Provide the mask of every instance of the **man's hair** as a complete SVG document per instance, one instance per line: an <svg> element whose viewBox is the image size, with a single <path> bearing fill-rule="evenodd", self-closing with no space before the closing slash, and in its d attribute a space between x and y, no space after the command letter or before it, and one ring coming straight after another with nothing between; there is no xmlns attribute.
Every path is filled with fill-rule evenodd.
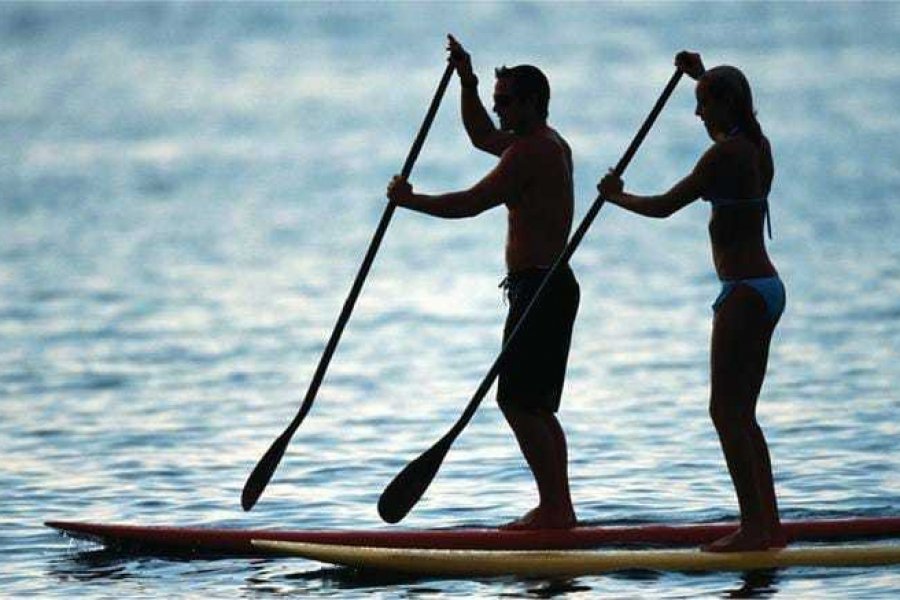
<svg viewBox="0 0 900 600"><path fill-rule="evenodd" d="M495 69L495 75L497 79L507 78L511 80L513 93L520 100L533 96L536 100L536 107L541 117L546 119L548 115L548 108L550 96L550 88L548 80L541 70L531 65L521 65L510 67L504 66Z"/></svg>

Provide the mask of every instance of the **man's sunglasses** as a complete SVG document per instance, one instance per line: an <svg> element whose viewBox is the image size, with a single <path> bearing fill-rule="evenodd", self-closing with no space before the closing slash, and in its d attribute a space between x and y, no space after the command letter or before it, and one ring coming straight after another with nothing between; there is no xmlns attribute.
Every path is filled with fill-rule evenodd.
<svg viewBox="0 0 900 600"><path fill-rule="evenodd" d="M495 106L502 108L508 107L512 102L516 98L512 95L506 94L498 94L493 96L493 99Z"/></svg>

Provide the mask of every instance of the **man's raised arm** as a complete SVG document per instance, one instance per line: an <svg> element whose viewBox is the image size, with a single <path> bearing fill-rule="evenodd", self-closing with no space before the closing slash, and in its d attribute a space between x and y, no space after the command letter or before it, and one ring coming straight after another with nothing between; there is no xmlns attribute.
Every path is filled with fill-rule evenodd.
<svg viewBox="0 0 900 600"><path fill-rule="evenodd" d="M472 69L470 56L452 35L448 35L448 49L450 53L449 60L456 70L460 80L461 90L461 108L463 123L470 140L475 147L486 152L499 156L513 141L513 135L496 128L480 98L477 91L478 79Z"/></svg>

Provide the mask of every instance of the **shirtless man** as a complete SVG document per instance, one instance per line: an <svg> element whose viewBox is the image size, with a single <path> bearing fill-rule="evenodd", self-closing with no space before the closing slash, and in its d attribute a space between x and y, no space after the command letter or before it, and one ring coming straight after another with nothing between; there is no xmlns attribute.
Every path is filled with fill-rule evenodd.
<svg viewBox="0 0 900 600"><path fill-rule="evenodd" d="M388 187L387 197L399 206L443 218L472 217L504 203L508 211L507 241L505 255L508 274L503 283L509 299L509 310L504 330L505 342L555 260L564 249L571 228L573 212L573 185L571 151L566 141L546 123L550 91L546 77L535 67L528 65L497 69L492 106L501 124L495 127L477 92L478 79L473 72L469 55L453 37L448 35L450 59L460 79L462 119L473 146L500 157L499 163L481 180L466 190L435 195L416 194L408 182L396 175ZM567 468L567 448L564 432L556 416L562 391L573 323L579 302L579 287L569 266L557 270L504 359L499 376L497 401L536 480L540 505L504 527L513 529L571 528L577 521L570 496Z"/></svg>

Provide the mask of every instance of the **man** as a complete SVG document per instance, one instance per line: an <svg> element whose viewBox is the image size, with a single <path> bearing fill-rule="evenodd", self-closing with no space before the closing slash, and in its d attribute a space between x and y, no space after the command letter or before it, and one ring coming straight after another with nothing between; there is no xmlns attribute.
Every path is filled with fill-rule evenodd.
<svg viewBox="0 0 900 600"><path fill-rule="evenodd" d="M504 203L508 210L506 260L508 275L504 281L509 300L509 311L504 330L505 342L553 263L563 250L571 229L573 210L572 152L563 138L546 124L550 90L546 77L535 67L528 65L497 69L492 108L499 118L500 128L495 127L477 93L478 78L473 73L470 56L452 36L448 36L450 59L460 79L463 124L474 146L501 158L498 164L480 181L467 190L436 195L417 194L403 177L395 176L388 187L388 198L399 206L445 218L470 217ZM539 489L539 506L504 527L512 529L570 528L576 524L568 483L566 437L555 414L559 407L572 331L579 300L579 287L572 272L567 266L558 271L514 341L499 373L498 403L514 433Z"/></svg>

